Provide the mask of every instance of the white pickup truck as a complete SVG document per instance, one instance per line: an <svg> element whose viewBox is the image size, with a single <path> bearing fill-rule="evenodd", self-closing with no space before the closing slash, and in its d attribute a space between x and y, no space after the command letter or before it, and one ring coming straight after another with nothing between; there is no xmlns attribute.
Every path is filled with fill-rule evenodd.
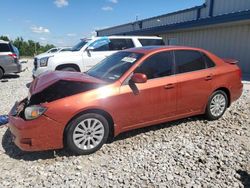
<svg viewBox="0 0 250 188"><path fill-rule="evenodd" d="M42 73L46 71L61 70L66 71L70 71L85 72L96 64L103 60L103 59L120 50L124 50L124 49L137 47L159 45L164 45L164 41L160 37L148 36L109 36L107 37L95 37L91 38L83 39L70 50L72 51L67 51L59 53L54 54L50 54L43 56L34 58L34 62L33 77L36 77Z"/></svg>

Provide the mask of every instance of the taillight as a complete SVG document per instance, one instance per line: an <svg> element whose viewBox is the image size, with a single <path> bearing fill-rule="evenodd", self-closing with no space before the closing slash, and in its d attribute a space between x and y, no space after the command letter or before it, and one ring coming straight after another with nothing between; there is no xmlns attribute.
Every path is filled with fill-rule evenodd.
<svg viewBox="0 0 250 188"><path fill-rule="evenodd" d="M11 58L17 59L17 55L13 53L14 54L10 54L7 56L13 57Z"/></svg>

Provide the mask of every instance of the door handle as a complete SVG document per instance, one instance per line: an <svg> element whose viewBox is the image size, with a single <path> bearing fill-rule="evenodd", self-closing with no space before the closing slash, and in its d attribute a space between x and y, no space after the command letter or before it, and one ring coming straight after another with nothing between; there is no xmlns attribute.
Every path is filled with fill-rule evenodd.
<svg viewBox="0 0 250 188"><path fill-rule="evenodd" d="M166 89L172 89L176 86L173 84L168 84L163 87Z"/></svg>
<svg viewBox="0 0 250 188"><path fill-rule="evenodd" d="M209 76L206 76L205 80L208 81L213 79L213 76L211 75L207 75Z"/></svg>

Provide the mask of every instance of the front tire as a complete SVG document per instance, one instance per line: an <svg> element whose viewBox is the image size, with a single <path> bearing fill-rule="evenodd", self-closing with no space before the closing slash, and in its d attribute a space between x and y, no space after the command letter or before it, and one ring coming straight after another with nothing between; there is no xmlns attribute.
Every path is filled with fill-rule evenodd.
<svg viewBox="0 0 250 188"><path fill-rule="evenodd" d="M69 123L68 128L67 126L65 137L66 135L66 144L67 148L75 154L80 155L87 155L95 152L101 148L103 144L107 141L109 133L109 126L108 122L105 117L101 115L93 113L87 113L89 114L84 114L78 117Z"/></svg>
<svg viewBox="0 0 250 188"><path fill-rule="evenodd" d="M2 78L4 74L2 69L0 67L0 80Z"/></svg>
<svg viewBox="0 0 250 188"><path fill-rule="evenodd" d="M221 90L217 90L219 91L215 91L210 97L206 108L206 112L205 114L207 119L210 120L216 120L222 117L226 110L228 106L228 98L227 94L223 91Z"/></svg>

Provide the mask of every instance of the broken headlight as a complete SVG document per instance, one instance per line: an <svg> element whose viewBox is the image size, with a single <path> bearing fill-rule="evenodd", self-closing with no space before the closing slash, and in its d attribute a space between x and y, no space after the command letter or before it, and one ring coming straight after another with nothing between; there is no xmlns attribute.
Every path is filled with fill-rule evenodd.
<svg viewBox="0 0 250 188"><path fill-rule="evenodd" d="M37 118L43 114L46 110L46 108L42 106L38 105L34 105L32 106L26 107L24 112L25 118L25 119L30 120L32 120Z"/></svg>

